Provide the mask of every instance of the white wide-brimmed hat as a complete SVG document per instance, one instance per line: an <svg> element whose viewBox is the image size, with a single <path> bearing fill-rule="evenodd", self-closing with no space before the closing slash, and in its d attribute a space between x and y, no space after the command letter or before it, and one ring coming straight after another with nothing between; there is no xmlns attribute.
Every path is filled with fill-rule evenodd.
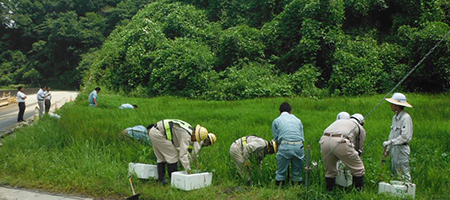
<svg viewBox="0 0 450 200"><path fill-rule="evenodd" d="M405 95L401 93L394 93L392 97L390 98L385 98L386 101L392 104L393 104L406 107L412 108L412 105L408 103Z"/></svg>

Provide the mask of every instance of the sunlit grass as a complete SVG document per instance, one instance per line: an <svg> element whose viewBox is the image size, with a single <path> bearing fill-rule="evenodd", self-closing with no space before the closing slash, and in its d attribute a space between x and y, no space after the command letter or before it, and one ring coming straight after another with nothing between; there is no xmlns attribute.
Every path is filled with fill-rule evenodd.
<svg viewBox="0 0 450 200"><path fill-rule="evenodd" d="M320 147L318 142L324 129L333 122L337 113L341 111L366 113L381 99L381 95L353 98L330 98L319 100L300 98L272 98L237 101L204 101L165 97L147 99L126 97L99 93L99 108L89 108L86 101L87 94L82 93L75 102L66 105L58 112L63 116L60 120L47 118L31 127L22 129L2 141L4 146L0 149L0 183L24 187L40 188L52 191L84 194L96 197L121 198L131 195L127 179L128 162L157 163L151 148L135 141L119 139L118 134L124 128L140 124L145 126L165 118L178 118L193 124L200 123L218 136L218 145L205 148L201 151L197 166L201 169L214 172L212 187L191 192L185 192L166 186L160 186L153 180L134 180L135 188L144 198L153 199L288 199L304 198L321 199L345 198L352 199L385 199L387 196L377 194L377 184L380 180L380 172L385 180L390 180L389 161L382 170L380 163L382 151L382 142L387 139L393 113L386 102L366 120L367 139L364 153L362 157L366 168L366 189L362 194L351 190L338 190L332 193L325 192L323 164L319 163L319 168L311 173L311 186L307 192L303 186L280 189L275 186L276 160L274 154L266 157L261 168L255 167L253 174L253 187L234 188L245 184L240 180L232 161L229 156L229 147L233 141L244 135L257 135L271 140L271 123L278 115L278 105L285 100L292 104L294 114L302 120L305 132L306 143L311 145L313 161L320 161ZM415 107L407 110L414 120L414 136L411 143L412 155L411 161L413 182L417 184L416 199L447 199L450 193L450 138L450 99L448 95L431 95L407 94L408 99ZM122 102L140 105L138 110L118 110Z"/></svg>

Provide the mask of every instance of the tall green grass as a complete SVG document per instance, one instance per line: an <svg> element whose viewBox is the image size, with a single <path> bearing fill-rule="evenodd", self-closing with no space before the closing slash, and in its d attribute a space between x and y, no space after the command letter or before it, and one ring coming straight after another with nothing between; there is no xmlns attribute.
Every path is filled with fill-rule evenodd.
<svg viewBox="0 0 450 200"><path fill-rule="evenodd" d="M29 188L39 188L55 192L82 194L95 197L119 199L131 195L127 180L128 162L157 163L151 148L135 141L118 137L118 133L125 128L139 124L147 125L165 118L179 118L194 125L198 123L206 127L218 137L217 145L201 149L199 161L193 165L201 170L214 172L212 187L189 192L180 191L169 186L159 186L155 180L142 180L134 179L135 189L148 199L297 199L384 199L389 196L377 194L377 184L380 180L380 172L386 182L390 179L389 162L381 169L382 142L387 139L393 113L386 102L366 120L367 138L365 144L365 151L362 157L366 170L366 189L361 193L350 190L337 190L331 193L325 192L323 164L319 162L319 167L311 173L311 186L307 191L304 186L281 189L275 187L276 155L269 155L265 158L261 167L255 167L253 171L253 187L235 188L243 184L229 155L229 148L232 142L242 136L254 134L271 140L271 122L279 115L278 108L283 101L289 101L293 107L293 113L303 121L306 143L311 145L312 160L317 161L321 159L319 140L324 129L335 120L336 114L341 111L366 113L381 99L381 95L352 98L330 98L319 100L300 98L273 98L236 101L204 101L165 97L147 99L141 98L131 98L105 93L99 93L99 108L89 108L86 100L88 95L83 93L73 102L66 104L59 112L61 119L45 118L31 127L24 128L2 141L4 146L0 148L0 183ZM416 199L447 199L450 194L450 133L450 99L448 95L434 95L406 94L414 108L407 110L414 120L414 135L411 145L412 152L411 161L413 182L417 184ZM139 110L119 110L118 107L123 103L139 104Z"/></svg>

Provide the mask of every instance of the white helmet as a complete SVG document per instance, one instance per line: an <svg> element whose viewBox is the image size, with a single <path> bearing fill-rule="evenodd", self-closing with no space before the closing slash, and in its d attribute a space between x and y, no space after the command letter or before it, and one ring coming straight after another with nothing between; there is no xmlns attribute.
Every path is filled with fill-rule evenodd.
<svg viewBox="0 0 450 200"><path fill-rule="evenodd" d="M364 126L364 119L363 115L359 114L360 113L356 113L354 114L349 118L354 119L362 126Z"/></svg>
<svg viewBox="0 0 450 200"><path fill-rule="evenodd" d="M342 112L341 112L337 115L336 120L345 119L350 119L350 117L349 113L348 113L344 111Z"/></svg>

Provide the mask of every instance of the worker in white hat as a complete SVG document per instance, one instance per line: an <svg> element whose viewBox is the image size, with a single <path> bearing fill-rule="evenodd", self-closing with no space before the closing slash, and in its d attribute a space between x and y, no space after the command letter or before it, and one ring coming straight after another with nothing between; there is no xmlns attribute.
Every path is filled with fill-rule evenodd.
<svg viewBox="0 0 450 200"><path fill-rule="evenodd" d="M363 126L364 124L364 117L360 114L354 114L348 119L341 119L337 120L324 130L324 133L319 142L321 146L322 158L324 160L326 169L325 175L326 185L326 189L329 191L335 187L335 180L338 173L337 167L337 163L340 159L349 169L353 177L353 182L356 189L361 190L364 185L364 181L365 169L362 161L360 157L363 151L364 143L366 135L366 132Z"/></svg>
<svg viewBox="0 0 450 200"><path fill-rule="evenodd" d="M199 153L202 147L205 147L213 145L217 142L217 137L212 133L208 133L208 134L207 138L203 141L197 142L199 141L192 142L191 140L190 144L189 149L188 147L190 153L189 156L189 161L192 163L199 155Z"/></svg>
<svg viewBox="0 0 450 200"><path fill-rule="evenodd" d="M247 185L251 185L251 175L250 171L251 163L252 158L260 161L261 162L264 157L268 154L273 154L277 152L277 145L274 140L268 141L264 139L257 136L245 136L238 139L231 145L230 150L230 157L234 160L237 169L242 178L247 181Z"/></svg>
<svg viewBox="0 0 450 200"><path fill-rule="evenodd" d="M336 120L345 119L350 119L350 114L347 112L343 111L339 113L338 114L336 118Z"/></svg>
<svg viewBox="0 0 450 200"><path fill-rule="evenodd" d="M158 181L163 184L167 183L165 179L166 163L168 167L169 179L171 176L172 172L179 170L177 164L179 159L186 172L191 170L189 158L189 145L190 141L204 141L208 137L208 133L207 129L199 125L194 128L189 124L181 120L175 119L165 119L156 123L156 125L151 128L149 132L150 139L153 146L153 150L157 158L158 177Z"/></svg>
<svg viewBox="0 0 450 200"><path fill-rule="evenodd" d="M390 103L391 110L395 113L393 117L392 122L389 138L390 139L384 142L382 146L386 148L386 154L390 154L391 158L391 168L393 175L400 174L406 182L411 182L410 167L409 168L410 154L410 149L409 144L412 138L413 134L413 124L412 120L410 116L404 109L404 107L412 108L412 105L407 102L406 96L401 93L394 93L391 98L386 98L385 100Z"/></svg>

